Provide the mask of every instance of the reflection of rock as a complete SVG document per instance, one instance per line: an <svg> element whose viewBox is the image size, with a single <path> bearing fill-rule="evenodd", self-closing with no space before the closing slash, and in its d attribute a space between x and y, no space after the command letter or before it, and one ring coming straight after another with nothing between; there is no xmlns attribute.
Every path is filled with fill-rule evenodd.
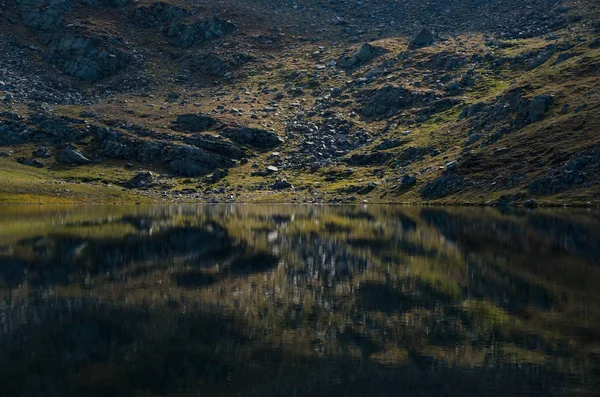
<svg viewBox="0 0 600 397"><path fill-rule="evenodd" d="M229 266L228 270L231 274L244 275L267 272L273 270L278 264L279 260L276 256L263 252L243 256L234 260Z"/></svg>

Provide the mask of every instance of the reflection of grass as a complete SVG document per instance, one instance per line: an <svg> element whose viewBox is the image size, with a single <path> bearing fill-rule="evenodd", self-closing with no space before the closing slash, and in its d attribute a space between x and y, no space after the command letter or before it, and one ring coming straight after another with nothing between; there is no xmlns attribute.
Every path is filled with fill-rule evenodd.
<svg viewBox="0 0 600 397"><path fill-rule="evenodd" d="M483 333L487 333L510 326L511 320L510 316L504 311L493 304L489 302L479 300L467 299L462 304L462 308L472 322L475 332L482 334Z"/></svg>
<svg viewBox="0 0 600 397"><path fill-rule="evenodd" d="M184 206L170 210L139 206L135 207L100 207L66 213L39 210L18 209L22 216L11 215L10 211L0 211L0 217L9 220L10 230L24 238L29 233L18 229L19 219L25 219L41 236L52 231L83 238L106 239L134 232L131 225L115 222L126 215L139 216L156 213L161 227L223 227L231 238L242 245L245 253L280 252L285 262L271 271L240 275L226 274L227 262L217 263L215 267L198 269L187 263L184 256L167 263L132 263L108 283L105 275L99 274L84 282L54 287L52 294L57 297L82 297L123 302L130 307L146 305L171 313L178 313L192 306L231 314L244 320L246 336L260 339L268 346L283 346L287 354L309 358L318 354L367 358L390 365L406 363L410 354L419 354L459 365L484 367L488 345L506 346L499 358L508 362L544 363L560 343L575 357L587 357L585 344L580 341L580 331L594 326L594 318L581 320L576 331L560 320L577 317L583 306L574 298L569 306L558 306L551 314L531 307L524 313L508 312L485 298L475 299L469 296L470 277L460 241L448 241L420 210L385 207L368 207L359 212L348 207L234 206L215 206L210 209ZM365 260L369 266L332 285L327 285L316 270L311 277L295 279L296 272L305 270L307 265L296 254L309 247L304 243L309 240L326 244L347 247L348 254ZM192 288L179 285L173 277L192 270L216 277L214 284ZM383 293L383 298L400 300L372 304L366 312L357 298L357 291L366 284ZM520 217L500 217L497 212L479 214L497 225L495 230L502 230L501 219L515 228L524 222ZM539 341L540 347L524 345L521 341L529 338ZM451 214L466 214L465 209L447 210ZM275 240L268 240L267 235L276 230ZM90 222L113 218L113 223ZM515 275L514 269L504 267L507 274ZM487 242L489 237L480 235L480 242ZM349 235L355 245L347 245ZM578 291L570 290L570 296L576 296ZM468 224L475 224L474 219L467 218ZM561 368L568 373L567 362ZM491 272L487 277L501 277ZM77 275L73 281L84 278Z"/></svg>

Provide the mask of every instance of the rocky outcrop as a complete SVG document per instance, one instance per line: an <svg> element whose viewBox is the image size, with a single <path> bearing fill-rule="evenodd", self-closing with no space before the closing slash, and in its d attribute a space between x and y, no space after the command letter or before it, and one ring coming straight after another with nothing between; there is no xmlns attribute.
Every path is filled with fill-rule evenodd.
<svg viewBox="0 0 600 397"><path fill-rule="evenodd" d="M534 179L529 186L530 193L544 196L559 193L570 189L574 187L583 187L600 180L600 148L596 147L575 155L569 161L555 168L552 168L542 175Z"/></svg>
<svg viewBox="0 0 600 397"><path fill-rule="evenodd" d="M50 59L68 74L85 81L95 81L113 75L127 66L131 59L124 44L113 36L93 34L79 27L67 29L64 33L50 41L48 48L51 54Z"/></svg>
<svg viewBox="0 0 600 397"><path fill-rule="evenodd" d="M201 132L217 128L223 125L223 123L216 119L207 115L200 113L196 114L185 114L178 116L176 120L172 122L174 130L185 132Z"/></svg>
<svg viewBox="0 0 600 397"><path fill-rule="evenodd" d="M133 178L129 181L128 186L139 189L151 187L154 183L154 174L149 171L140 171L135 174Z"/></svg>
<svg viewBox="0 0 600 397"><path fill-rule="evenodd" d="M211 52L197 55L189 58L189 68L191 72L196 73L200 73L204 74L218 77L222 77L226 75L229 70L228 64L215 53Z"/></svg>
<svg viewBox="0 0 600 397"><path fill-rule="evenodd" d="M166 25L168 30L168 24L178 21L185 16L190 14L190 11L174 6L168 4L164 2L157 2L149 6L141 6L136 8L130 15L130 19L135 26L146 28L156 27Z"/></svg>
<svg viewBox="0 0 600 397"><path fill-rule="evenodd" d="M375 151L375 152L363 154L354 154L350 157L346 159L346 162L351 165L360 166L381 165L387 162L393 158L393 153Z"/></svg>
<svg viewBox="0 0 600 397"><path fill-rule="evenodd" d="M100 142L100 151L102 155L111 158L127 160L135 160L147 164L162 164L168 166L175 174L192 177L206 175L219 168L228 168L234 165L235 161L226 155L224 150L220 154L215 148L213 151L200 147L166 141L146 140L128 135L116 130L96 128L94 129Z"/></svg>
<svg viewBox="0 0 600 397"><path fill-rule="evenodd" d="M36 33L40 41L48 47L49 59L68 74L86 81L95 81L114 74L124 68L130 62L131 58L123 42L118 40L116 34L108 34L106 29L102 29L103 34L82 25L67 24L66 17L67 12L74 10L76 4L69 0L19 0L19 8L24 24Z"/></svg>
<svg viewBox="0 0 600 397"><path fill-rule="evenodd" d="M421 99L421 95L399 87L389 85L375 90L365 90L359 94L359 97L364 104L358 109L361 114L366 117L389 116L403 109L414 106Z"/></svg>
<svg viewBox="0 0 600 397"><path fill-rule="evenodd" d="M262 149L267 149L279 146L284 141L274 132L257 128L243 127L239 128L231 127L224 130L222 134L223 135L232 141L241 145Z"/></svg>
<svg viewBox="0 0 600 397"><path fill-rule="evenodd" d="M457 166L455 162L453 162L447 166L447 169L437 178L433 181L423 186L423 188L419 191L422 197L427 200L443 198L461 191L466 186L466 179L457 172Z"/></svg>
<svg viewBox="0 0 600 397"><path fill-rule="evenodd" d="M87 158L81 153L73 148L68 146L59 151L57 158L57 160L59 163L71 165L85 165L90 163L91 161Z"/></svg>
<svg viewBox="0 0 600 397"><path fill-rule="evenodd" d="M235 159L241 159L245 156L245 152L239 147L223 137L203 134L197 134L185 138L184 142L192 146L198 147L223 156Z"/></svg>
<svg viewBox="0 0 600 397"><path fill-rule="evenodd" d="M45 166L44 163L36 159L30 159L21 157L17 159L17 162L23 165L29 166L37 168L42 168Z"/></svg>
<svg viewBox="0 0 600 397"><path fill-rule="evenodd" d="M222 37L235 31L236 27L233 23L223 20L218 16L214 16L207 20L188 25L182 22L173 23L169 27L167 34L171 39L171 44L176 47L183 48L188 48L200 43Z"/></svg>

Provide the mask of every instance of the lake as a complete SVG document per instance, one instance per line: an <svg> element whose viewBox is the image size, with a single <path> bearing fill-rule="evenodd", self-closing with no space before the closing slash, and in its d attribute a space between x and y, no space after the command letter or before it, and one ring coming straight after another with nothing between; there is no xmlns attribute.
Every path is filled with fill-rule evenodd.
<svg viewBox="0 0 600 397"><path fill-rule="evenodd" d="M600 387L600 211L568 210L375 206L233 205L121 206L0 206L0 396L419 396L596 395Z"/></svg>

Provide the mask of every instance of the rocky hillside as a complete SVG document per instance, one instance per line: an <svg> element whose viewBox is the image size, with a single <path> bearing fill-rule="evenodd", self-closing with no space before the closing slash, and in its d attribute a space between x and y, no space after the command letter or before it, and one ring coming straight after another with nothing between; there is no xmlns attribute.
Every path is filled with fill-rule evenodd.
<svg viewBox="0 0 600 397"><path fill-rule="evenodd" d="M518 205L597 205L600 191L600 7L596 1L516 0L349 1L195 0L0 0L0 165L0 202L253 201L332 202L416 202Z"/></svg>

